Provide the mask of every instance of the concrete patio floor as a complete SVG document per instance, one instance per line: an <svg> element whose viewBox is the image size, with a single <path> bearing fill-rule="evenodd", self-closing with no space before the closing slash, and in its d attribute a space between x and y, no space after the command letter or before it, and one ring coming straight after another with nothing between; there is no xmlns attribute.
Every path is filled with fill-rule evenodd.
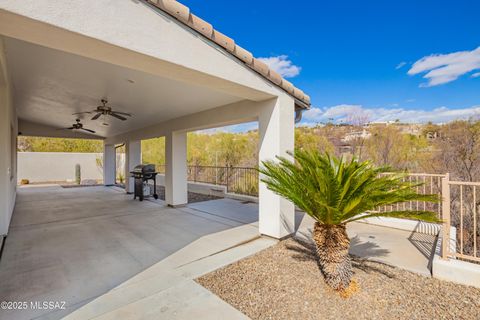
<svg viewBox="0 0 480 320"><path fill-rule="evenodd" d="M0 264L0 301L65 301L67 309L54 312L48 310L0 311L0 319L23 319L42 318L57 319L75 310L152 266L205 236L242 227L241 232L223 232L221 241L204 239L197 250L186 258L185 262L218 252L239 244L258 238L257 211L255 206L244 205L241 214L234 219L225 218L218 212L213 215L187 207L176 209L166 207L162 201L133 201L131 196L116 188L97 187L71 188L66 189L56 185L42 187L19 187L15 211ZM219 205L223 203L236 200L219 200ZM215 201L210 201L211 205L215 206Z"/></svg>
<svg viewBox="0 0 480 320"><path fill-rule="evenodd" d="M85 319L184 319L191 318L210 319L215 318L244 319L244 315L193 281L197 277L257 252L276 243L273 239L258 237L258 204L225 199L194 203L182 208L167 208L162 201L134 201L119 188L93 187L64 189L57 185L38 187L21 187L18 191L16 206L10 231L0 263L0 301L66 301L66 310L46 310L0 311L0 319ZM352 222L348 229L352 242L351 253L423 274L428 274L428 253L433 246L433 237L399 230ZM297 213L298 234L308 235L314 222L309 218Z"/></svg>

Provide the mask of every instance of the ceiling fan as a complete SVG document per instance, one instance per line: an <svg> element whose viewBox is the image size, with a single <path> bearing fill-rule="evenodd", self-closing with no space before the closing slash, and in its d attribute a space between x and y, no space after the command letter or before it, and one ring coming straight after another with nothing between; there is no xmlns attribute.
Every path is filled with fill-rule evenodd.
<svg viewBox="0 0 480 320"><path fill-rule="evenodd" d="M104 99L101 100L102 105L97 107L97 108L92 111L83 112L75 113L72 115L89 114L95 113L91 120L96 120L101 116L111 116L124 121L128 119L125 117L131 117L132 115L133 114L115 111L109 106L107 106L108 100Z"/></svg>
<svg viewBox="0 0 480 320"><path fill-rule="evenodd" d="M72 124L72 126L70 127L57 129L60 130L82 130L91 133L95 133L95 131L88 129L83 127L83 125L80 121L80 119L76 119L76 123Z"/></svg>

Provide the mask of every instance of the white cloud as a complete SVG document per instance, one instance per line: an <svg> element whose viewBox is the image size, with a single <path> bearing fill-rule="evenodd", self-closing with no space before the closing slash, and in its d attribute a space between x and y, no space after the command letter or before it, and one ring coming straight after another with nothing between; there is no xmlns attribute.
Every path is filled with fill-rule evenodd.
<svg viewBox="0 0 480 320"><path fill-rule="evenodd" d="M403 67L407 64L407 63L403 61L401 62L397 65L395 69L397 69L397 70Z"/></svg>
<svg viewBox="0 0 480 320"><path fill-rule="evenodd" d="M314 107L304 113L302 123L304 125L314 125L317 123L332 121L336 123L345 122L347 123L351 121L352 117L359 116L367 118L369 122L382 122L399 120L406 123L425 123L430 121L436 123L443 123L460 119L466 119L480 115L480 105L474 106L469 108L457 109L452 109L445 107L441 107L431 110L410 110L402 108L367 108L360 105L354 105L343 104L330 107L322 108Z"/></svg>
<svg viewBox="0 0 480 320"><path fill-rule="evenodd" d="M227 126L208 129L201 130L197 131L200 133L212 135L218 133L236 133L245 132L258 129L258 122L249 122L245 123L240 124Z"/></svg>
<svg viewBox="0 0 480 320"><path fill-rule="evenodd" d="M480 72L479 72L472 74L471 77L474 78L480 77Z"/></svg>
<svg viewBox="0 0 480 320"><path fill-rule="evenodd" d="M282 55L278 56L259 58L259 59L268 65L272 69L279 73L283 77L287 78L291 78L296 76L301 72L301 67L294 65L291 60L289 60L287 55Z"/></svg>
<svg viewBox="0 0 480 320"><path fill-rule="evenodd" d="M428 79L428 82L420 85L422 87L429 87L444 84L455 80L462 75L475 70L480 69L480 47L479 47L471 51L460 51L448 54L436 54L424 57L414 63L410 70L408 72L409 75L415 75L426 72L423 78Z"/></svg>
<svg viewBox="0 0 480 320"><path fill-rule="evenodd" d="M302 118L304 121L311 122L318 122L319 119L323 117L322 116L324 112L320 108L312 107L312 108L308 110L303 112Z"/></svg>

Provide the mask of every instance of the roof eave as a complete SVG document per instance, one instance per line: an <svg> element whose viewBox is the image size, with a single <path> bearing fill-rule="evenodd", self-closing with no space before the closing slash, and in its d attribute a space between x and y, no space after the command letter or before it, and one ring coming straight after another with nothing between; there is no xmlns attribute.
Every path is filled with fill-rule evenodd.
<svg viewBox="0 0 480 320"><path fill-rule="evenodd" d="M280 88L295 99L295 106L304 109L310 109L310 97L301 90L285 79L281 77L278 73L271 69L263 62L253 57L251 53L243 48L235 44L234 40L214 29L212 25L191 13L189 8L175 0L141 0L177 20L200 36L216 44L229 54L244 63L249 69L254 71L268 81Z"/></svg>

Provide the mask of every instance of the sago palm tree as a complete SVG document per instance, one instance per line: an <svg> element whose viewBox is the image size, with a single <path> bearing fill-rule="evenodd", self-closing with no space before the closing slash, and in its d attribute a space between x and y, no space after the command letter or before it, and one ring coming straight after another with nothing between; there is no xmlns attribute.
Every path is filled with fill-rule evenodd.
<svg viewBox="0 0 480 320"><path fill-rule="evenodd" d="M389 169L385 167L375 167L368 161L360 162L355 159L348 161L315 151L296 150L294 154L290 153L294 158L294 162L284 157L278 157L279 162L265 161L259 170L262 175L261 179L270 190L291 201L299 208L314 219L313 239L315 243L319 260L319 264L327 284L336 290L344 290L349 287L353 271L349 253L350 240L345 229L348 223L366 218L383 216L416 219L432 222L438 222L435 212L425 211L397 211L383 212L373 211L378 207L410 201L423 201L436 202L438 197L434 195L426 195L418 194L415 190L419 184L404 181L404 175L400 174L380 175Z"/></svg>

